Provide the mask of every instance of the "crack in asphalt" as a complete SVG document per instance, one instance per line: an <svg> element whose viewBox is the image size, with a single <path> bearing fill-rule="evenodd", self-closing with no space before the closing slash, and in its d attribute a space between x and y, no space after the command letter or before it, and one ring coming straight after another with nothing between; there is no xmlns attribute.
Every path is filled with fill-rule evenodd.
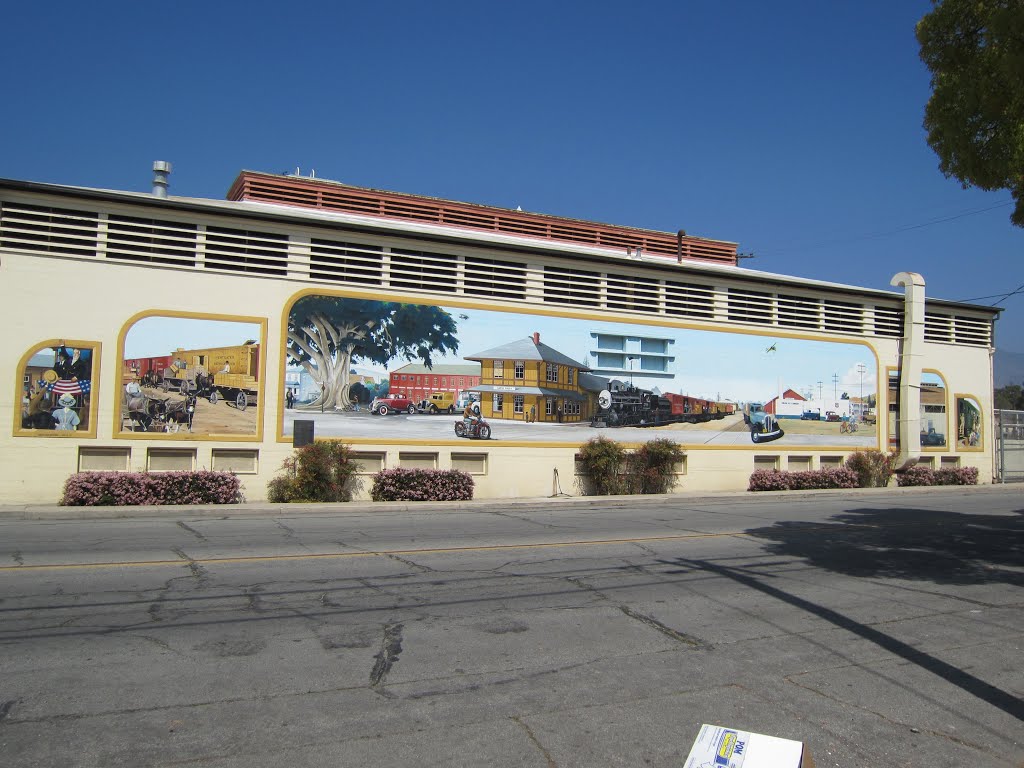
<svg viewBox="0 0 1024 768"><path fill-rule="evenodd" d="M413 561L388 552L385 556L389 559L399 562L420 572L436 573L437 571L430 567L416 563Z"/></svg>
<svg viewBox="0 0 1024 768"><path fill-rule="evenodd" d="M557 764L554 760L550 753L540 742L528 724L517 716L510 716L510 719L523 729L533 744L540 750L547 762L548 768L557 768Z"/></svg>
<svg viewBox="0 0 1024 768"><path fill-rule="evenodd" d="M374 656L375 663L369 675L370 687L374 689L380 689L384 684L387 675L397 661L402 650L402 637L403 623L385 625L380 651Z"/></svg>
<svg viewBox="0 0 1024 768"><path fill-rule="evenodd" d="M206 537L200 532L181 521L176 521L177 526L194 535L199 539L203 541L207 541Z"/></svg>
<svg viewBox="0 0 1024 768"><path fill-rule="evenodd" d="M657 620L653 618L637 612L626 606L620 605L619 609L627 616L638 621L679 642L697 648L702 648L707 646L698 639L677 631Z"/></svg>
<svg viewBox="0 0 1024 768"><path fill-rule="evenodd" d="M23 557L20 550L16 550L11 555L16 564L20 566L25 564L24 563Z"/></svg>

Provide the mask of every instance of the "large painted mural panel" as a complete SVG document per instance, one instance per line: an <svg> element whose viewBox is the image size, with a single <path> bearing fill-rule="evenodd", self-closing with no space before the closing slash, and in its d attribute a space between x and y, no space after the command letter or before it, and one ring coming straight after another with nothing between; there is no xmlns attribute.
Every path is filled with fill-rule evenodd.
<svg viewBox="0 0 1024 768"><path fill-rule="evenodd" d="M354 297L314 295L299 298L288 311L283 434L291 437L296 419L313 421L316 436L362 441L401 440L435 442L456 439L456 429L486 423L491 440L546 443L579 443L599 434L630 443L666 436L687 445L751 447L766 443L794 446L878 447L874 407L878 384L877 361L867 345L609 322L600 318L571 318L374 300Z"/></svg>
<svg viewBox="0 0 1024 768"><path fill-rule="evenodd" d="M121 363L121 388L116 431L123 434L156 433L182 436L257 437L259 424L263 323L199 317L149 316L136 321L126 330Z"/></svg>

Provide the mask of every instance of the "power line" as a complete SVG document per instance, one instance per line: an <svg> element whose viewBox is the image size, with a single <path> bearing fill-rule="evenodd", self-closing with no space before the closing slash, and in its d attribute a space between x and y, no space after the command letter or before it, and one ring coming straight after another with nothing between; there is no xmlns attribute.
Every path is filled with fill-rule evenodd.
<svg viewBox="0 0 1024 768"><path fill-rule="evenodd" d="M1022 284L1011 292L992 295L958 300L966 303L996 298L1000 300L995 302L990 306L997 306L1007 299L1024 292L1024 284Z"/></svg>

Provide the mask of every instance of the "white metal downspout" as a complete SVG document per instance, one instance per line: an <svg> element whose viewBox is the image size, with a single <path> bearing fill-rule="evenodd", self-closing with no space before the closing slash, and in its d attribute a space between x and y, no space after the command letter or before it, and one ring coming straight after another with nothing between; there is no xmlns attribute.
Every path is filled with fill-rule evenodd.
<svg viewBox="0 0 1024 768"><path fill-rule="evenodd" d="M905 469L917 463L920 457L921 446L920 441L921 424L920 401L925 320L925 281L919 273L901 272L892 277L891 285L905 287L904 312L905 317L899 364L899 411L897 423L897 432L899 439L899 452L895 469Z"/></svg>

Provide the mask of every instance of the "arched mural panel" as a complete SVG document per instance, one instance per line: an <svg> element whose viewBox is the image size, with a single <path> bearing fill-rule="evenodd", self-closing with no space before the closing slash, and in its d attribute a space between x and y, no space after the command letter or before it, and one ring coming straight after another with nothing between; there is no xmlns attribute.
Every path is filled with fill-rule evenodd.
<svg viewBox="0 0 1024 768"><path fill-rule="evenodd" d="M16 410L15 436L95 437L96 402L98 397L96 379L99 371L99 342L60 339L44 342L30 349L22 358L18 371L18 401L21 407Z"/></svg>

